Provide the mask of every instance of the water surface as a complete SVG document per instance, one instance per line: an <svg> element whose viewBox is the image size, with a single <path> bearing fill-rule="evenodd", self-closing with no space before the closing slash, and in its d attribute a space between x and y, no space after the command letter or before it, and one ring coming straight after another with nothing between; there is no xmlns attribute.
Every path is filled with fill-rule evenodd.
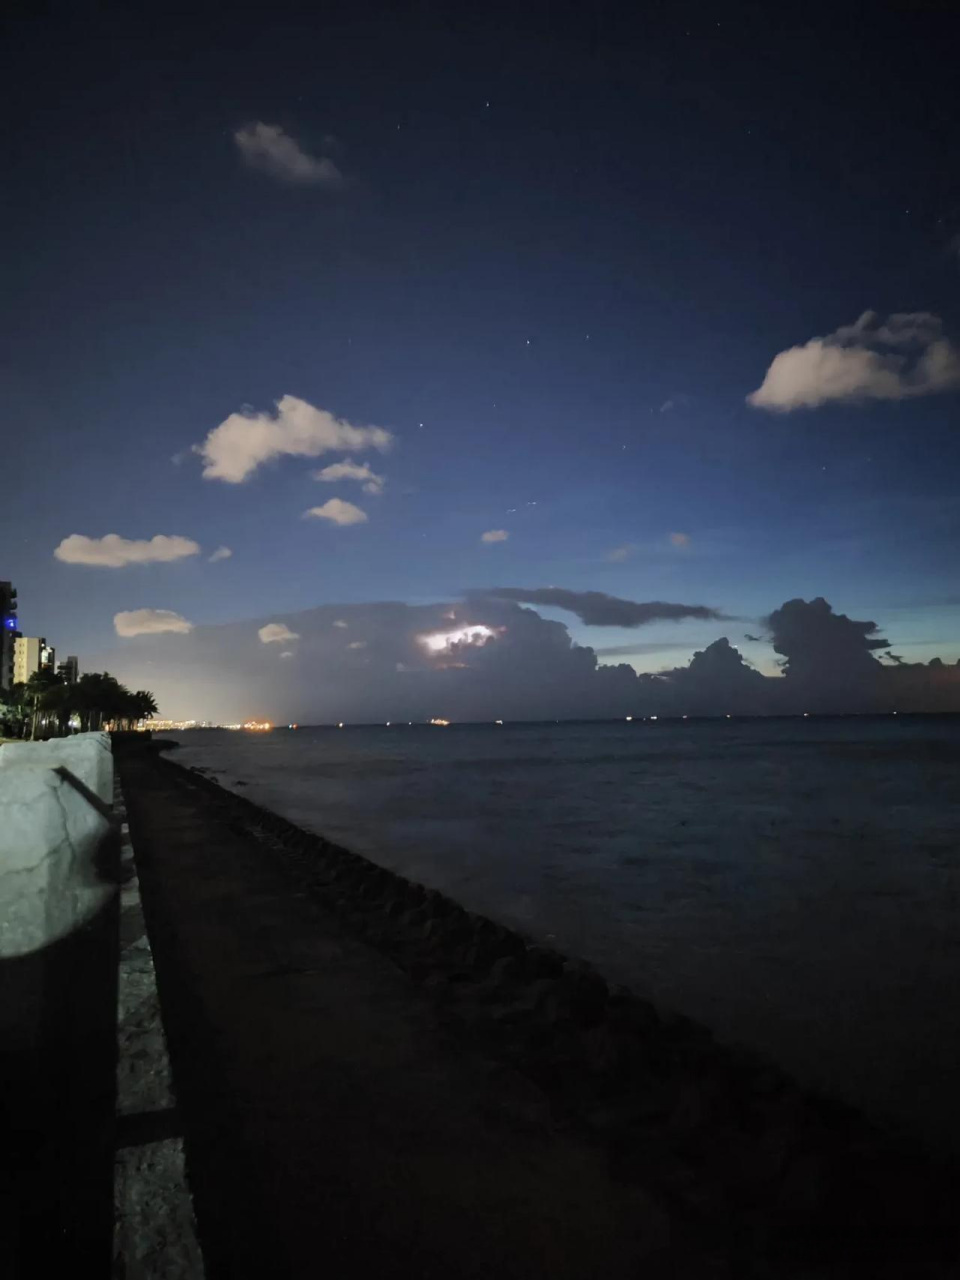
<svg viewBox="0 0 960 1280"><path fill-rule="evenodd" d="M478 726L302 729L259 734L207 730L179 734L178 761L212 767L220 781L297 822L501 920L597 963L609 975L710 1025L721 1038L764 1049L806 1082L960 1149L960 905L960 719L891 717L883 718Z"/></svg>

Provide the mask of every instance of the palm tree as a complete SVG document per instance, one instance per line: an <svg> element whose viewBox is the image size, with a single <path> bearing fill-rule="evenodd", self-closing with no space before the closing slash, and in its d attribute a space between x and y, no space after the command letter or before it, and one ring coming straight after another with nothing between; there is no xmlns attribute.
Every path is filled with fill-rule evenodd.
<svg viewBox="0 0 960 1280"><path fill-rule="evenodd" d="M15 686L5 697L7 711L0 718L19 726L20 736L24 735L27 716L31 717L31 736L35 737L44 712L56 717L58 733L67 733L70 717L75 714L79 716L81 732L96 731L107 725L117 728L133 729L138 722L151 718L158 712L154 694L146 690L131 691L108 673L86 673L74 684L68 684L53 672L45 669L35 673L26 684Z"/></svg>
<svg viewBox="0 0 960 1280"><path fill-rule="evenodd" d="M86 673L80 678L75 687L77 691L77 707L80 717L82 731L90 731L100 729L105 721L110 721L119 714L123 687L117 680L108 673Z"/></svg>
<svg viewBox="0 0 960 1280"><path fill-rule="evenodd" d="M147 690L138 690L132 695L135 707L135 717L136 721L148 720L157 714L157 706L153 693Z"/></svg>
<svg viewBox="0 0 960 1280"><path fill-rule="evenodd" d="M56 717L58 736L66 736L70 718L76 709L76 701L75 686L64 681L44 691L40 701L41 710L49 712Z"/></svg>
<svg viewBox="0 0 960 1280"><path fill-rule="evenodd" d="M17 682L8 690L0 692L0 700L3 704L0 708L0 722L9 731L19 738L24 737L26 726L26 720L29 713L26 690L27 686L24 682Z"/></svg>
<svg viewBox="0 0 960 1280"><path fill-rule="evenodd" d="M44 699L50 691L63 683L63 678L51 669L44 667L34 672L26 683L26 696L32 707L31 734L31 740L36 738L42 704Z"/></svg>

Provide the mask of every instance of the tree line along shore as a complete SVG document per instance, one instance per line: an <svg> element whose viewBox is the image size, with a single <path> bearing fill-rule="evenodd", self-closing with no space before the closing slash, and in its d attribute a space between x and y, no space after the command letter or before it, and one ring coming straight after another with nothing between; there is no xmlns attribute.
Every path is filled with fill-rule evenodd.
<svg viewBox="0 0 960 1280"><path fill-rule="evenodd" d="M19 740L68 736L73 731L88 732L108 728L128 731L157 713L155 697L149 690L130 690L109 673L86 673L73 683L56 671L43 668L31 675L28 681L14 684L9 690L0 690L0 738Z"/></svg>

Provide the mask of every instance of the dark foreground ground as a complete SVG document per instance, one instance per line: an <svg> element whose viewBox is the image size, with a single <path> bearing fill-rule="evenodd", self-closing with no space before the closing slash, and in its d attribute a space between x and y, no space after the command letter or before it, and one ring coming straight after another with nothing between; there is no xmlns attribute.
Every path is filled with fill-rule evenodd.
<svg viewBox="0 0 960 1280"><path fill-rule="evenodd" d="M717 1048L706 1031L606 985L599 975L289 824L146 749L117 752L182 1118L201 1240L210 1277L678 1277L955 1277L960 1274L954 1172L878 1134L852 1112L808 1098L770 1064Z"/></svg>

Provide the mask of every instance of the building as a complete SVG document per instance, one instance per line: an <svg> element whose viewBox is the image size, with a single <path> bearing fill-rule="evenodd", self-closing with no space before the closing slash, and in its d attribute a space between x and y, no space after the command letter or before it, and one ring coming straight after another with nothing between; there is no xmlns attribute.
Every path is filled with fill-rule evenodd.
<svg viewBox="0 0 960 1280"><path fill-rule="evenodd" d="M58 664L57 671L67 683L72 684L76 683L79 677L78 657L70 655Z"/></svg>
<svg viewBox="0 0 960 1280"><path fill-rule="evenodd" d="M14 681L14 660L15 640L19 634L17 628L17 592L10 581L0 581L0 689L10 689Z"/></svg>
<svg viewBox="0 0 960 1280"><path fill-rule="evenodd" d="M14 642L14 664L13 683L27 682L33 674L42 669L55 671L55 650L41 637L26 637L18 634Z"/></svg>

